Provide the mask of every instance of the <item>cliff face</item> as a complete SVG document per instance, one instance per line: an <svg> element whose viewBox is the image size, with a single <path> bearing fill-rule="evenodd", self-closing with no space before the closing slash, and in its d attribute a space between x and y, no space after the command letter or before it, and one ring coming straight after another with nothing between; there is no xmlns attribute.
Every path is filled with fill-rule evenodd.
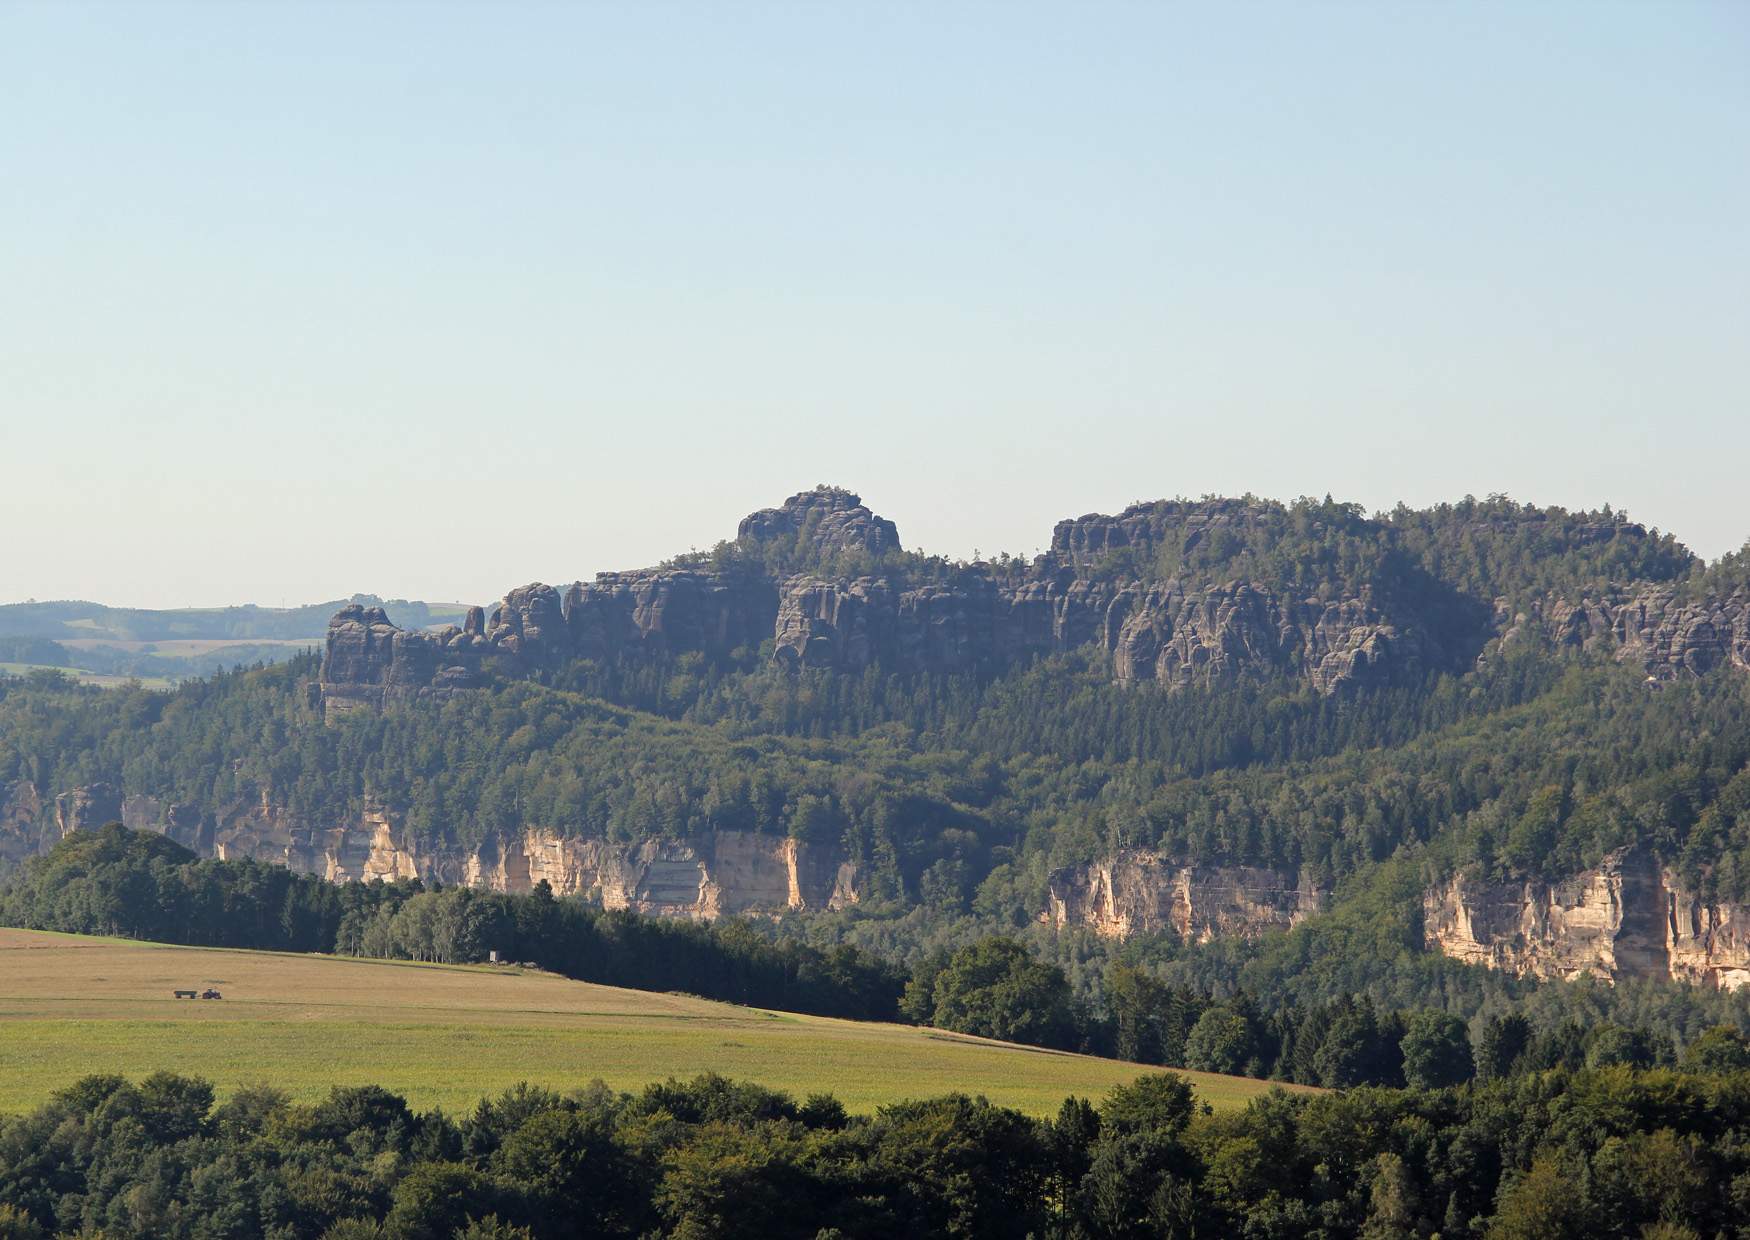
<svg viewBox="0 0 1750 1240"><path fill-rule="evenodd" d="M0 863L17 864L47 850L66 833L118 820L133 829L162 832L198 853L228 860L254 859L336 882L419 879L519 894L546 880L558 896L580 896L609 909L630 909L648 915L708 919L742 912L839 909L859 901L858 872L839 847L746 832L723 832L691 842L655 839L624 843L578 838L532 826L513 838L470 847L416 842L393 812L374 807L343 823L313 823L288 812L265 797L239 801L209 815L188 806L144 796L120 796L108 784L81 788L46 806L31 785L22 782L0 791Z"/></svg>
<svg viewBox="0 0 1750 1240"><path fill-rule="evenodd" d="M630 909L642 914L703 919L750 911L838 909L857 902L856 869L838 849L753 833L723 832L694 841L646 840L635 844L576 839L537 829L468 857L464 881L498 891L526 891L545 879L557 895L579 895L610 909Z"/></svg>
<svg viewBox="0 0 1750 1240"><path fill-rule="evenodd" d="M998 670L1017 659L1093 645L1107 655L1119 683L1154 682L1173 690L1254 674L1295 676L1320 693L1414 678L1434 668L1460 672L1496 637L1504 643L1537 631L1562 648L1606 647L1661 680L1727 665L1750 671L1750 586L1697 601L1670 584L1629 585L1578 599L1553 596L1518 617L1443 583L1381 522L1321 511L1288 520L1282 507L1250 499L1157 502L1059 522L1047 551L1031 563L921 568L904 560L897 529L849 492L821 487L744 518L727 571L676 568L602 574L563 590L537 582L511 591L486 615L476 608L463 626L413 632L396 629L381 609L351 605L332 620L319 691L328 717L411 697L438 697L478 684L485 669L526 675L582 658L605 660L643 653L728 653L770 646L785 666L858 671L876 662L892 670L943 673ZM1545 513L1517 512L1478 523L1478 538L1500 536L1504 527L1533 526L1554 555L1617 543L1644 549L1648 532L1626 522L1562 522ZM1292 591L1237 573L1287 554L1302 568L1324 563L1326 579ZM830 571L848 562L876 570L849 578Z"/></svg>
<svg viewBox="0 0 1750 1240"><path fill-rule="evenodd" d="M1502 638L1508 642L1529 630L1539 632L1562 648L1612 650L1618 660L1641 665L1652 679L1669 680L1688 675L1700 675L1722 666L1750 672L1750 590L1740 587L1723 596L1688 599L1670 585L1654 585L1576 600L1550 599L1533 614L1516 616Z"/></svg>
<svg viewBox="0 0 1750 1240"><path fill-rule="evenodd" d="M1681 887L1673 873L1644 849L1626 849L1610 855L1599 867L1554 884L1539 880L1485 885L1460 875L1424 895L1424 933L1428 947L1459 959L1524 976L1566 978L1588 975L1611 981L1628 978L1675 979L1729 990L1750 983L1750 906L1709 903Z"/></svg>
<svg viewBox="0 0 1750 1240"><path fill-rule="evenodd" d="M745 565L729 573L687 568L605 573L563 591L537 582L511 591L486 615L476 608L464 625L411 633L395 628L381 609L353 604L332 621L319 690L327 717L416 697L440 696L478 684L487 666L518 675L558 667L575 658L607 659L653 652L723 654L771 643L776 658L787 665L857 671L877 661L892 669L950 673L1000 667L1017 658L1093 645L1110 655L1119 682L1156 681L1174 689L1254 671L1299 674L1321 692L1408 675L1442 658L1413 617L1407 623L1376 606L1369 593L1334 601L1288 598L1253 580L1201 585L1173 578L1148 584L1089 573L1120 548L1150 557L1171 533L1180 552L1198 547L1203 538L1257 524L1262 509L1247 500L1145 505L1116 517L1089 516L1058 525L1050 551L1021 573L975 564L919 583L899 571L844 578L808 571L766 574ZM853 493L824 489L802 493L742 520L737 544L753 563L829 564L850 553L890 564L901 549L896 526L870 512Z"/></svg>
<svg viewBox="0 0 1750 1240"><path fill-rule="evenodd" d="M321 700L325 717L331 722L355 710L380 708L387 702L421 695L432 696L478 685L482 658L495 649L486 634L482 608L471 608L461 629L451 625L437 630L410 632L394 627L382 608L353 604L339 611L329 623L321 682Z"/></svg>
<svg viewBox="0 0 1750 1240"><path fill-rule="evenodd" d="M1271 929L1287 929L1323 908L1323 893L1286 872L1248 867L1179 864L1153 853L1130 850L1106 861L1054 872L1049 881L1048 907L1039 919L1060 928L1076 926L1090 928L1103 937L1121 939L1170 929L1185 941L1203 943L1217 938L1250 937Z"/></svg>
<svg viewBox="0 0 1750 1240"><path fill-rule="evenodd" d="M8 785L0 785L0 871L14 866L49 849L61 834L51 815L45 812L44 801L33 784L21 780Z"/></svg>
<svg viewBox="0 0 1750 1240"><path fill-rule="evenodd" d="M857 901L857 870L836 850L779 837L727 831L693 842L649 839L629 844L580 838L541 828L528 828L516 836L471 847L418 845L387 810L366 810L357 821L338 827L310 827L259 803L233 816L215 832L214 853L222 858L252 857L337 882L412 879L464 884L507 893L525 893L544 880L558 896L580 896L609 909L629 909L648 915L708 919L737 912L840 908Z"/></svg>
<svg viewBox="0 0 1750 1240"><path fill-rule="evenodd" d="M1363 597L1329 604L1285 600L1257 583L1231 582L1225 586L1187 591L1175 580L1159 586L1121 593L1107 611L1108 646L1114 653L1114 673L1120 681L1153 680L1177 687L1229 678L1249 667L1300 670L1320 692L1329 692L1346 683L1373 683L1418 670L1426 663L1424 639L1401 632Z"/></svg>

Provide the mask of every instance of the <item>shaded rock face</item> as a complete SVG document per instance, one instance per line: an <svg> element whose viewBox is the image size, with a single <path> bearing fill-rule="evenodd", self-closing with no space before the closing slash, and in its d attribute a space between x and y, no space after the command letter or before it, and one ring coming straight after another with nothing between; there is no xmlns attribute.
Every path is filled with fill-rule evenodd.
<svg viewBox="0 0 1750 1240"><path fill-rule="evenodd" d="M379 708L387 703L437 691L477 685L481 657L490 651L480 608L470 609L464 628L449 625L434 631L408 632L393 625L382 608L353 604L339 611L330 622L321 673L321 699L324 716L331 722L355 710Z"/></svg>
<svg viewBox="0 0 1750 1240"><path fill-rule="evenodd" d="M1170 531L1187 548L1209 532L1259 519L1257 504L1225 499L1215 504L1143 504L1116 517L1089 516L1057 525L1051 552L1024 574L998 577L977 564L943 581L909 587L887 574L837 580L808 573L774 580L757 574L673 568L603 574L561 592L538 582L510 591L490 614L472 611L463 627L411 633L397 629L378 608L353 605L333 616L318 691L326 719L403 700L439 696L479 684L486 666L524 675L558 669L572 659L612 659L631 654L750 651L767 642L785 665L858 672L875 663L904 672L956 673L999 668L1013 660L1095 644L1110 655L1119 682L1154 680L1168 687L1197 686L1249 670L1297 671L1323 692L1416 672L1439 653L1380 614L1366 598L1329 604L1280 599L1255 581L1189 590L1174 580L1150 586L1084 579L1077 573L1120 546L1150 549ZM746 517L738 537L751 547L787 540L818 560L849 551L877 556L901 551L899 531L850 491L818 488Z"/></svg>
<svg viewBox="0 0 1750 1240"><path fill-rule="evenodd" d="M1555 883L1538 880L1499 884L1480 883L1460 875L1424 894L1424 936L1429 948L1468 962L1536 978L1673 979L1729 990L1750 983L1750 906L1708 903L1680 886L1674 874L1644 848L1614 852L1596 868Z"/></svg>
<svg viewBox="0 0 1750 1240"><path fill-rule="evenodd" d="M570 655L570 640L561 596L555 588L541 583L532 583L508 593L487 619L486 646L532 666L552 665L562 661Z"/></svg>
<svg viewBox="0 0 1750 1240"><path fill-rule="evenodd" d="M7 785L0 785L0 869L9 868L50 849L61 835L53 816L45 811L43 799L33 784L20 780Z"/></svg>
<svg viewBox="0 0 1750 1240"><path fill-rule="evenodd" d="M725 653L744 647L755 647L772 635L778 608L777 589L770 583L686 570L600 574L592 584L576 583L566 595L564 609L566 639L574 656L603 659L628 651Z"/></svg>
<svg viewBox="0 0 1750 1240"><path fill-rule="evenodd" d="M1127 850L1105 861L1053 872L1048 883L1048 907L1039 919L1058 928L1085 927L1107 938L1120 939L1170 930L1184 941L1202 943L1218 938L1252 937L1269 930L1290 928L1324 907L1324 893L1289 872L1251 867L1183 864L1146 851Z"/></svg>
<svg viewBox="0 0 1750 1240"><path fill-rule="evenodd" d="M210 853L212 843L208 820L198 807L178 802L167 802L155 797L131 794L121 798L120 822L132 830L155 831L168 837L197 853Z"/></svg>
<svg viewBox="0 0 1750 1240"><path fill-rule="evenodd" d="M872 513L856 494L837 488L824 487L790 496L780 507L760 510L741 520L737 539L755 544L801 540L817 560L848 551L859 551L878 556L902 549L895 523Z"/></svg>
<svg viewBox="0 0 1750 1240"><path fill-rule="evenodd" d="M1741 587L1723 598L1687 599L1669 585L1651 585L1635 591L1576 600L1550 599L1534 614L1517 616L1502 636L1504 645L1530 629L1565 648L1614 650L1616 659L1643 667L1651 679L1666 680L1707 673L1721 666L1750 672L1750 592Z"/></svg>
<svg viewBox="0 0 1750 1240"><path fill-rule="evenodd" d="M775 646L778 659L807 666L856 671L868 667L882 652L894 649L900 603L888 580L864 577L843 583L798 576L784 582L775 621Z"/></svg>
<svg viewBox="0 0 1750 1240"><path fill-rule="evenodd" d="M1175 580L1151 589L1126 591L1109 610L1108 621L1115 676L1121 681L1154 680L1175 688L1229 678L1250 667L1297 669L1320 691L1329 692L1347 683L1379 683L1423 668L1429 652L1423 638L1402 633L1363 598L1328 604L1287 602L1256 583L1231 582L1224 586L1186 592Z"/></svg>
<svg viewBox="0 0 1750 1240"><path fill-rule="evenodd" d="M578 658L608 660L629 654L746 651L771 641L775 659L791 666L859 671L877 662L894 670L954 673L999 667L1018 659L1092 645L1110 654L1120 682L1156 681L1170 688L1202 684L1253 670L1299 673L1322 692L1414 672L1439 653L1377 612L1367 598L1324 604L1281 599L1257 582L1191 590L1172 580L1148 588L1077 576L1116 547L1151 549L1168 532L1189 548L1209 531L1258 520L1258 506L1244 501L1142 505L1116 517L1090 516L1058 525L1051 550L1026 573L999 578L974 564L943 581L911 586L885 575L837 579L804 573L778 579L684 568L600 574L563 592L538 582L511 591L487 616L475 609L463 627L404 633L380 609L354 604L334 616L317 692L331 722L353 710L443 694L478 684L488 665L513 675L539 673ZM756 547L786 541L818 561L851 551L880 556L902 550L896 528L847 491L821 487L744 518L738 538Z"/></svg>
<svg viewBox="0 0 1750 1240"><path fill-rule="evenodd" d="M1685 602L1671 586L1651 586L1598 599L1550 599L1527 617L1494 616L1476 599L1442 596L1427 580L1390 605L1364 587L1346 598L1292 597L1259 581L1235 579L1213 585L1176 577L1139 581L1192 554L1216 564L1239 537L1265 536L1280 513L1255 500L1142 503L1114 516L1092 514L1057 524L1049 551L1028 567L973 565L927 584L907 583L903 569L844 579L809 571L775 579L746 567L725 573L687 567L601 574L563 590L537 582L512 590L487 614L476 607L462 626L407 633L392 626L381 608L353 604L333 617L317 693L328 719L392 702L437 696L478 685L488 668L512 675L539 674L580 658L607 660L629 655L748 652L770 642L774 657L788 666L857 672L875 663L894 670L951 673L997 669L1019 659L1091 646L1108 655L1118 683L1152 682L1176 690L1252 674L1297 676L1321 694L1413 678L1437 668L1455 670L1498 633L1503 644L1534 630L1565 647L1607 646L1660 680L1726 665L1750 670L1750 590L1719 600ZM738 540L747 547L781 546L804 562L827 563L843 552L885 556L902 551L896 528L847 491L821 487L744 518ZM1645 535L1636 526L1602 524L1558 530L1569 544Z"/></svg>
<svg viewBox="0 0 1750 1240"><path fill-rule="evenodd" d="M112 785L100 782L62 794L55 799L55 817L58 836L64 836L76 830L94 830L108 823L123 820L122 799L118 791Z"/></svg>

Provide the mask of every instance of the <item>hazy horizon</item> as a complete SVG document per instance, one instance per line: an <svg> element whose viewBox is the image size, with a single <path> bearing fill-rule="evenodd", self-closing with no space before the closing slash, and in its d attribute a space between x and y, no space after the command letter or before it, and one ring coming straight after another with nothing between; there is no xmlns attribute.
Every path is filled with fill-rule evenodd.
<svg viewBox="0 0 1750 1240"><path fill-rule="evenodd" d="M360 595L373 595L382 599L443 604L490 605L511 589L529 582L511 581L472 598L458 595L410 595L363 586L316 598L273 600L259 599L236 599L179 604L146 604L91 597L63 597L0 598L0 606L19 603L88 602L123 608L145 609L212 608L253 605L278 608L294 608L349 598ZM922 548L907 540L904 521L874 503L854 487L835 484L860 495L865 505L877 515L895 521L902 542L908 550L921 550L946 555L953 560L971 560L976 555L991 558L1007 553L1030 558L1049 547L1052 522L1045 527L1043 537L1023 549L1016 546L994 546L974 549L965 553L945 552L938 548ZM686 546L674 548L658 557L642 561L605 564L591 568L588 572L551 575L534 579L556 586L566 586L575 581L590 581L596 573L650 568L659 562L691 550L707 550L720 540L718 536L704 541L694 540ZM1683 542L1681 532L1667 530L1617 505L1608 505L1617 513L1646 526L1676 535ZM1138 498L1097 510L1114 515L1131 504L1151 500ZM1367 508L1368 515L1378 517L1389 516L1391 505ZM1194 500L1212 497L1177 495L1152 497L1156 499ZM1258 495L1260 499L1290 502L1301 497ZM774 507L792 491L767 503L758 504L757 508ZM733 522L720 539L732 539L735 531ZM1059 520L1087 515L1087 513L1063 513ZM1457 502L1467 497L1454 496L1434 503ZM1341 502L1356 502L1339 495L1331 495L1331 499ZM1517 496L1510 496L1517 502L1528 502ZM1238 492L1221 498L1241 497ZM1717 555L1703 558L1710 561L1719 559ZM1488 496L1470 496L1481 501ZM757 509L751 506L743 516ZM1728 552L1740 549L1732 546ZM1750 546L1747 539L1743 546Z"/></svg>
<svg viewBox="0 0 1750 1240"><path fill-rule="evenodd" d="M119 606L300 605L352 594L482 603L527 580L563 582L711 546L749 512L823 480L854 489L914 547L953 556L1039 550L1058 519L1173 494L1326 495L1378 510L1493 493L1573 509L1613 504L1713 560L1750 539L1742 478L1750 447L1750 161L1750 8L1736 4L1076 6L969 4L925 7L40 3L0 3L0 152L13 191L0 199L0 399L10 470L0 512L14 535L0 564L0 601L83 599Z"/></svg>

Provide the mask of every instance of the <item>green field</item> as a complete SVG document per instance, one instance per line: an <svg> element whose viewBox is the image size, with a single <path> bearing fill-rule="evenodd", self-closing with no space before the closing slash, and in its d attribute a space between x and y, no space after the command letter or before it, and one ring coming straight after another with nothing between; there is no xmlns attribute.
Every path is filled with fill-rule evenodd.
<svg viewBox="0 0 1750 1240"><path fill-rule="evenodd" d="M103 688L118 688L137 681L148 689L167 689L173 687L173 681L163 677L134 677L94 672L78 668L10 662L0 662L0 675L9 675L25 677L36 671L51 671L61 673L79 682Z"/></svg>
<svg viewBox="0 0 1750 1240"><path fill-rule="evenodd" d="M268 1081L306 1102L325 1096L332 1085L379 1084L405 1095L414 1106L466 1110L482 1097L525 1080L564 1091L599 1078L618 1089L711 1071L804 1095L830 1091L856 1112L901 1099L961 1091L1044 1116L1071 1093L1094 1097L1149 1070L1138 1065L1018 1046L932 1030L771 1012L691 998L593 985L517 968L435 965L167 946L129 941L0 929L0 1113L25 1111L82 1075L104 1071L134 1078L164 1069L206 1077L224 1094L241 1083ZM1202 1099L1219 1109L1238 1106L1270 1087L1265 1082L1188 1072ZM222 1001L175 1000L171 990L211 986L224 992Z"/></svg>

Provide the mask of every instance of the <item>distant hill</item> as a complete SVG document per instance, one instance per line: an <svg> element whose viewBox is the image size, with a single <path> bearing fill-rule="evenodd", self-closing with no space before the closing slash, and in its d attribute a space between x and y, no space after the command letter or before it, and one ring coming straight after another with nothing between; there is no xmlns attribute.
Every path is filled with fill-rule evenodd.
<svg viewBox="0 0 1750 1240"><path fill-rule="evenodd" d="M0 605L0 664L16 672L41 667L58 668L104 684L114 677L177 681L238 666L281 661L308 647L322 645L330 616L351 603L380 607L402 627L413 630L460 620L468 609L462 604L435 604L359 594L348 600L336 600L290 608L263 607L252 604L210 609L123 609L86 601L29 602Z"/></svg>
<svg viewBox="0 0 1750 1240"><path fill-rule="evenodd" d="M459 620L468 609L462 604L435 604L359 594L352 597L289 608L264 607L252 604L220 608L154 609L119 608L86 601L29 602L0 605L0 637L91 639L131 642L199 639L260 640L322 639L332 614L351 603L382 607L399 627L414 628Z"/></svg>

